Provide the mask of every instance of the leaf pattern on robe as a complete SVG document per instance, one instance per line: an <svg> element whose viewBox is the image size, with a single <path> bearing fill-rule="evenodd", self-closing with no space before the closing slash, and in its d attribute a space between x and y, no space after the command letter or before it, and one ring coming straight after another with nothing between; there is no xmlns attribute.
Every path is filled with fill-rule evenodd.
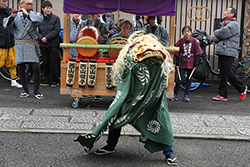
<svg viewBox="0 0 250 167"><path fill-rule="evenodd" d="M135 100L132 104L132 106L135 106L139 101L143 99L144 95L138 95Z"/></svg>
<svg viewBox="0 0 250 167"><path fill-rule="evenodd" d="M150 76L150 74L148 70L144 65L142 68L141 66L137 72L137 76L141 82L143 84L141 85L145 85L149 82Z"/></svg>
<svg viewBox="0 0 250 167"><path fill-rule="evenodd" d="M119 89L116 94L115 98L109 107L110 108L115 104L120 97L121 97L122 93Z"/></svg>
<svg viewBox="0 0 250 167"><path fill-rule="evenodd" d="M147 99L143 106L143 107L149 103L153 96L155 92L155 90L151 90L153 91L151 92L149 97Z"/></svg>
<svg viewBox="0 0 250 167"><path fill-rule="evenodd" d="M156 96L156 98L159 98L164 90L166 86L166 80L164 79L161 83L160 87Z"/></svg>

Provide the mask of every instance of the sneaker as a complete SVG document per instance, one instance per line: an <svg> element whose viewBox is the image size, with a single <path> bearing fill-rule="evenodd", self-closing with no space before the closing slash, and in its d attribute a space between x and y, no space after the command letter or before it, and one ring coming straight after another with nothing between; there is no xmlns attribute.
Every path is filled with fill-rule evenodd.
<svg viewBox="0 0 250 167"><path fill-rule="evenodd" d="M225 97L223 97L219 95L216 96L215 97L214 95L213 100L220 101L225 101L229 100Z"/></svg>
<svg viewBox="0 0 250 167"><path fill-rule="evenodd" d="M104 155L114 153L115 152L114 148L113 150L109 150L104 147L100 149L99 149L95 152L94 153L94 154L99 155Z"/></svg>
<svg viewBox="0 0 250 167"><path fill-rule="evenodd" d="M34 96L38 99L45 99L44 95L40 93L39 93Z"/></svg>
<svg viewBox="0 0 250 167"><path fill-rule="evenodd" d="M173 98L169 98L169 101L177 101L178 100L178 96L174 94L174 97Z"/></svg>
<svg viewBox="0 0 250 167"><path fill-rule="evenodd" d="M29 94L25 92L21 93L19 97L24 97L24 98L29 96Z"/></svg>
<svg viewBox="0 0 250 167"><path fill-rule="evenodd" d="M189 99L187 94L185 94L184 97L184 101L186 102L190 102L190 99Z"/></svg>
<svg viewBox="0 0 250 167"><path fill-rule="evenodd" d="M172 154L168 154L170 155L166 156L166 160L168 165L172 166L176 166L178 162L177 158Z"/></svg>
<svg viewBox="0 0 250 167"><path fill-rule="evenodd" d="M247 86L246 85L244 92L242 93L240 93L239 98L239 100L244 100L246 97L247 92L246 94L247 90Z"/></svg>
<svg viewBox="0 0 250 167"><path fill-rule="evenodd" d="M48 86L49 84L49 82L47 81L45 81L39 84L42 86Z"/></svg>
<svg viewBox="0 0 250 167"><path fill-rule="evenodd" d="M102 100L101 96L96 96L94 100L92 101L98 102L102 101Z"/></svg>
<svg viewBox="0 0 250 167"><path fill-rule="evenodd" d="M22 88L22 85L16 82L18 81L15 80L11 80L11 86L14 87L18 88Z"/></svg>

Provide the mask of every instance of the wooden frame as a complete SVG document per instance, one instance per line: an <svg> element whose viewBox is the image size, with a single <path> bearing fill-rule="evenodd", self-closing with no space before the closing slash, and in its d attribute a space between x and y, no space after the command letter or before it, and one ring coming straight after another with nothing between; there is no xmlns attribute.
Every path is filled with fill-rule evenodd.
<svg viewBox="0 0 250 167"><path fill-rule="evenodd" d="M84 88L78 86L78 70L79 64L77 63L74 83L72 87L66 86L67 63L65 60L69 55L69 48L63 48L63 60L61 63L61 79L60 94L71 95L71 97L83 98L83 95L90 95L111 96L115 96L117 90L113 89L108 89L106 88L105 79L105 63L97 63L97 75L96 84L93 88L89 88L87 84ZM64 43L70 43L70 14L65 13L64 16ZM175 16L170 16L170 18L169 47L174 46ZM173 97L174 83L174 71L171 71L170 76L168 82L168 87L167 89L168 97ZM173 57L173 52L170 52L172 59Z"/></svg>

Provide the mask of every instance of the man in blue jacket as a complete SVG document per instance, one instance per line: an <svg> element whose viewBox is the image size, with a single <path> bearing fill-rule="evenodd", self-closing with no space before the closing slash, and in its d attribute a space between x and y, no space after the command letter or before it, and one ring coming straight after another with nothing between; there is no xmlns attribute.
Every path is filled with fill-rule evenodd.
<svg viewBox="0 0 250 167"><path fill-rule="evenodd" d="M228 99L228 94L227 81L229 80L230 82L236 89L240 94L239 96L239 100L244 100L246 96L247 88L247 86L234 74L233 69L233 65L234 59L237 55L238 51L238 43L240 34L240 30L239 25L236 20L237 15L237 11L234 7L230 7L226 9L226 10L223 14L223 18L226 20L221 23L221 28L217 30L215 30L213 38L213 41L217 44L215 50L215 54L219 55L220 77L221 79L218 92L218 95L213 97L213 100L222 101L227 101Z"/></svg>
<svg viewBox="0 0 250 167"><path fill-rule="evenodd" d="M39 28L38 37L41 49L43 61L43 65L45 80L41 84L41 86L48 86L51 82L51 86L54 87L59 86L59 76L60 72L59 63L59 56L58 52L60 40L59 34L61 25L60 26L60 21L59 17L53 14L52 11L52 5L50 1L45 1L42 3L42 7L44 19ZM50 72L51 73L51 77L53 78L50 78Z"/></svg>

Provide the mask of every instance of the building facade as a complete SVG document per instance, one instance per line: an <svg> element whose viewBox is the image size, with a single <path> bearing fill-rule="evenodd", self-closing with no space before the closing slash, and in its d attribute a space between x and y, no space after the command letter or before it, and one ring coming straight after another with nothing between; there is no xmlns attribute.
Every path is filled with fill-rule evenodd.
<svg viewBox="0 0 250 167"><path fill-rule="evenodd" d="M215 29L219 28L219 24L222 20L223 13L228 6L234 6L237 10L237 21L239 24L241 29L240 46L242 49L240 53L239 52L239 57L250 56L250 0L176 0L175 33L175 41L182 37L181 30L183 26L188 25L194 30L199 29L206 31L209 35L213 35ZM53 13L59 16L61 20L61 25L63 29L64 14L63 11L63 0L50 0L53 6ZM217 58L214 54L214 45L209 45L206 52L211 63L214 69L216 69L218 63ZM119 19L127 19L133 22L133 14L131 14L120 12L112 12L115 24ZM34 4L33 10L36 11L41 12L41 3L45 0L33 0ZM162 25L169 31L169 23L170 17L164 15ZM18 8L19 0L9 0L9 6L13 8Z"/></svg>

